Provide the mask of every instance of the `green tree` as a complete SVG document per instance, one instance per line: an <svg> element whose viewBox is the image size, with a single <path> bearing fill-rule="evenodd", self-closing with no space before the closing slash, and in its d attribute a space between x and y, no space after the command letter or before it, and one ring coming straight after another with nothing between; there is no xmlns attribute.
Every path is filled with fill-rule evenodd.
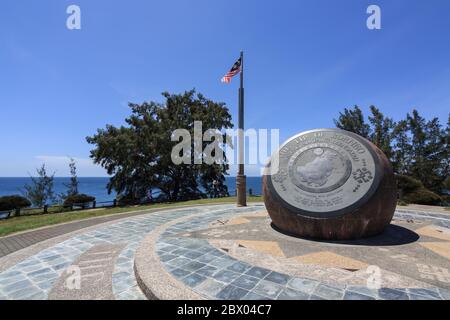
<svg viewBox="0 0 450 320"><path fill-rule="evenodd" d="M339 118L334 120L336 127L345 130L355 133L365 138L370 139L370 127L365 121L362 111L359 107L355 105L353 109L349 109L345 108L343 113L339 113Z"/></svg>
<svg viewBox="0 0 450 320"><path fill-rule="evenodd" d="M393 131L393 151L392 162L395 172L402 175L407 175L410 171L411 161L411 140L408 134L408 126L406 120L400 120L396 125Z"/></svg>
<svg viewBox="0 0 450 320"><path fill-rule="evenodd" d="M444 187L446 191L450 192L450 176L447 176L446 180L444 182Z"/></svg>
<svg viewBox="0 0 450 320"><path fill-rule="evenodd" d="M411 156L410 175L420 180L426 188L438 193L442 192L444 181L448 175L448 170L445 169L445 161L448 161L448 152L446 142L446 134L439 122L439 118L434 118L429 121L422 117L417 110L413 110L412 114L407 115L407 122L411 137Z"/></svg>
<svg viewBox="0 0 450 320"><path fill-rule="evenodd" d="M194 121L202 121L203 131L210 129L222 130L232 127L231 117L225 104L212 101L193 90L181 94L162 93L165 100L164 104L153 102L145 102L141 105L130 103L131 115L125 119L126 126L116 127L107 124L106 129L98 129L97 134L87 138L87 142L96 146L91 152L94 162L103 166L112 177L108 184L108 192L115 190L121 198L134 202L147 198L152 191L159 190L164 199L172 201L201 198L213 194L212 181L219 181L219 189L224 193L228 192L223 181L228 168L228 163L210 165L204 164L193 164L193 158L199 155L192 151L191 158L192 164L175 165L171 157L173 147L178 143L171 140L174 129L186 129L194 137ZM190 146L194 149L194 138ZM209 143L203 142L203 148Z"/></svg>
<svg viewBox="0 0 450 320"><path fill-rule="evenodd" d="M409 176L418 180L428 189L438 194L443 194L445 187L445 181L449 174L449 159L450 115L446 129L442 128L437 117L429 121L422 117L416 109L404 119L395 124L392 118L385 117L381 111L374 106L370 106L371 114L368 118L368 125L360 108L356 106L352 110L346 109L340 115L338 120L334 120L336 127L356 133L369 139L383 151L390 160L393 165L394 170L397 174Z"/></svg>
<svg viewBox="0 0 450 320"><path fill-rule="evenodd" d="M34 206L40 207L51 204L55 203L56 199L53 188L54 188L54 173L48 176L46 168L44 163L40 168L36 169L37 177L30 176L31 180L31 184L26 184L24 188L25 189L24 193L25 197L29 199Z"/></svg>
<svg viewBox="0 0 450 320"><path fill-rule="evenodd" d="M386 117L381 113L379 109L372 105L370 108L372 115L368 117L370 123L372 128L370 131L371 132L369 136L371 141L381 149L390 160L393 156L392 142L393 136L393 131L395 127L395 122L390 118Z"/></svg>
<svg viewBox="0 0 450 320"><path fill-rule="evenodd" d="M444 181L444 186L443 184L444 189L448 192L450 192L450 156L449 152L450 146L450 113L448 118L447 125L447 126L445 130L444 145L443 150L444 148L444 151L442 155L442 176L446 177Z"/></svg>
<svg viewBox="0 0 450 320"><path fill-rule="evenodd" d="M70 197L78 194L79 193L78 189L79 181L78 183L77 170L76 163L74 159L70 157L69 169L70 167L70 181L68 184L64 183L64 185L67 189L66 193L61 194L60 197L62 201Z"/></svg>

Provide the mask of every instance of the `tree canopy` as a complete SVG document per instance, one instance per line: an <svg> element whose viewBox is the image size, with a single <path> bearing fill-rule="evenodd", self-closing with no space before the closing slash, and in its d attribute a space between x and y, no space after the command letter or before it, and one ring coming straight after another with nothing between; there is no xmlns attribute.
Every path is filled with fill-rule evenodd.
<svg viewBox="0 0 450 320"><path fill-rule="evenodd" d="M414 110L406 115L405 119L396 122L391 118L384 116L382 112L374 106L370 106L371 114L368 118L368 124L360 108L356 106L352 109L344 109L335 121L336 127L349 131L357 133L369 139L385 153L393 165L395 172L400 175L405 175L417 179L428 189L443 195L448 189L449 163L450 115L445 129L440 123L438 118L427 120Z"/></svg>
<svg viewBox="0 0 450 320"><path fill-rule="evenodd" d="M164 103L160 103L152 101L139 104L130 103L131 115L125 119L126 125L118 127L109 124L103 129L98 129L96 134L87 138L88 142L96 147L90 152L94 162L105 168L108 174L112 176L108 185L108 192L115 190L121 198L134 202L149 198L152 192L156 190L160 192L160 197L169 201L177 201L202 198L214 194L226 195L228 191L224 183L228 168L227 162L211 165L203 164L174 164L171 157L172 149L179 142L171 140L175 129L185 129L194 137L194 121L201 121L203 130L214 129L221 131L233 127L230 114L224 103L213 102L194 90L179 94L163 93ZM203 141L202 150L210 143ZM190 155L192 159L197 156L193 151ZM194 151L194 140L190 143Z"/></svg>
<svg viewBox="0 0 450 320"><path fill-rule="evenodd" d="M78 189L79 183L77 173L77 169L75 160L72 158L70 158L69 169L70 167L70 182L66 184L66 183L63 184L67 189L66 193L63 193L59 195L60 200L63 202L68 198L72 196L76 195L79 193Z"/></svg>
<svg viewBox="0 0 450 320"><path fill-rule="evenodd" d="M54 178L55 172L49 175L44 163L40 168L36 169L37 177L30 176L31 184L26 184L24 187L25 191L23 192L26 198L30 200L33 205L37 207L42 207L45 205L54 204L57 200L53 189L54 187Z"/></svg>

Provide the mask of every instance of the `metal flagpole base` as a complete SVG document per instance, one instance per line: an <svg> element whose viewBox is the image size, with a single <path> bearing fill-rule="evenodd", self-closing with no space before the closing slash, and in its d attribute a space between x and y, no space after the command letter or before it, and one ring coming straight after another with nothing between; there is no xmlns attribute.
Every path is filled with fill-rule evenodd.
<svg viewBox="0 0 450 320"><path fill-rule="evenodd" d="M246 189L246 176L244 175L237 175L236 183L237 193L237 206L240 207L245 207L247 206Z"/></svg>

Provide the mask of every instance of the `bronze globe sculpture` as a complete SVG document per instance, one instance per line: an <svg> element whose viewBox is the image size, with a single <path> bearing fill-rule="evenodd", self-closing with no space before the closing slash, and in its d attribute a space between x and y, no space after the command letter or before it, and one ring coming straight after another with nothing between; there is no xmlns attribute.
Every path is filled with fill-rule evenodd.
<svg viewBox="0 0 450 320"><path fill-rule="evenodd" d="M301 237L325 240L349 240L373 236L383 232L390 223L395 211L397 199L396 184L391 164L382 151L369 141L356 134L338 129L317 129L301 133L289 139L272 156L263 176L263 192L265 205L272 220L273 226L283 232Z"/></svg>

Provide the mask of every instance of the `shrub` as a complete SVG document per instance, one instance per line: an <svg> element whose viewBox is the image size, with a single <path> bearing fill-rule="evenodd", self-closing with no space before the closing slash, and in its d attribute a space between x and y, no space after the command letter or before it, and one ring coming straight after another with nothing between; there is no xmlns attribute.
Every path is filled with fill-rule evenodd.
<svg viewBox="0 0 450 320"><path fill-rule="evenodd" d="M398 189L402 191L405 194L412 192L424 187L421 181L406 175L398 175L396 176L397 180L397 183Z"/></svg>
<svg viewBox="0 0 450 320"><path fill-rule="evenodd" d="M448 176L444 182L444 188L448 191L450 192L450 175L449 178Z"/></svg>
<svg viewBox="0 0 450 320"><path fill-rule="evenodd" d="M95 201L95 197L90 196L85 194L75 194L77 195L72 195L66 198L63 204L65 208L66 207L69 207L75 205L77 206L81 206L82 208L86 208L88 204L89 203Z"/></svg>
<svg viewBox="0 0 450 320"><path fill-rule="evenodd" d="M401 175L397 175L397 184L398 188L401 192L401 197L400 201L406 203L410 203L426 205L440 205L443 203L444 199L438 195L431 191L425 188L422 182L416 179L409 176Z"/></svg>
<svg viewBox="0 0 450 320"><path fill-rule="evenodd" d="M405 195L404 196L402 200L403 200L409 203L419 204L426 205L440 205L442 202L442 198L438 195L424 188L420 188L416 190Z"/></svg>
<svg viewBox="0 0 450 320"><path fill-rule="evenodd" d="M450 194L444 194L446 195L441 195L441 197L443 201L443 205L445 206L449 206L450 204Z"/></svg>
<svg viewBox="0 0 450 320"><path fill-rule="evenodd" d="M132 197L133 196L126 195L124 196L120 196L117 198L117 202L118 206L130 206L139 204L141 202L137 199Z"/></svg>
<svg viewBox="0 0 450 320"><path fill-rule="evenodd" d="M11 210L25 208L31 206L31 202L27 199L21 196L17 195L11 195L13 196L8 196L0 197L0 211L9 211Z"/></svg>

